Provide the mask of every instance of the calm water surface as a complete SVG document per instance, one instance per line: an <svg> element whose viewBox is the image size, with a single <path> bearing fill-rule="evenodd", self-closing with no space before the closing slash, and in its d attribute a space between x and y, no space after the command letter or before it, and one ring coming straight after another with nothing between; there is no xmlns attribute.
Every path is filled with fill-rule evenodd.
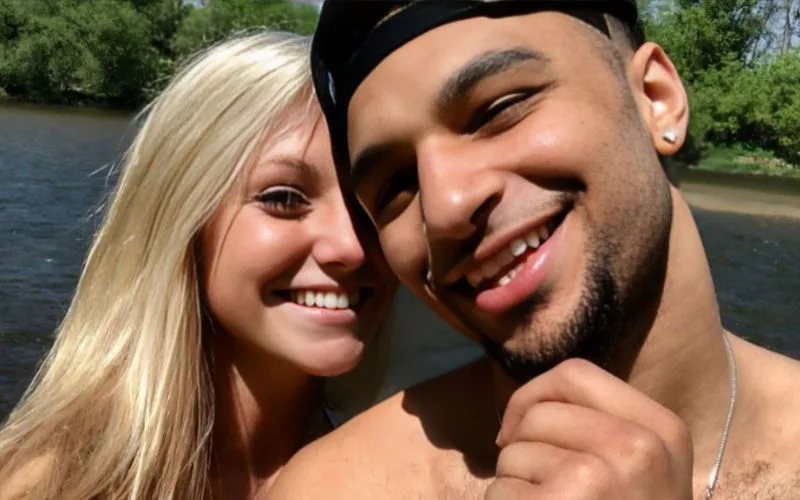
<svg viewBox="0 0 800 500"><path fill-rule="evenodd" d="M51 334L69 303L97 217L91 215L101 207L110 181L108 165L120 157L133 131L129 123L131 115L123 114L0 104L0 418L6 415L27 385L36 365L51 342ZM765 346L800 358L800 305L800 219L768 217L717 212L695 209L696 214L708 253L719 294L724 322L728 328ZM767 197L775 184L746 181L746 186L736 186ZM781 183L782 194L800 202L800 189L788 187ZM721 180L704 178L699 181L709 190ZM447 363L446 355L437 362Z"/></svg>

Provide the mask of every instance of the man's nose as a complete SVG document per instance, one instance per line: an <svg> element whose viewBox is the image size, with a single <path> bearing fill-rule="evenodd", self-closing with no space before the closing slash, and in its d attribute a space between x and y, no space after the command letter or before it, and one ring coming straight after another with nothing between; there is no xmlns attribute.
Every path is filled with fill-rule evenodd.
<svg viewBox="0 0 800 500"><path fill-rule="evenodd" d="M478 228L485 224L490 211L501 197L503 186L501 173L491 167L491 163L478 155L470 154L469 148L460 147L457 142L449 143L439 142L426 145L418 151L417 158L420 189L420 199L429 241L442 240L458 241L468 238L474 234Z"/></svg>

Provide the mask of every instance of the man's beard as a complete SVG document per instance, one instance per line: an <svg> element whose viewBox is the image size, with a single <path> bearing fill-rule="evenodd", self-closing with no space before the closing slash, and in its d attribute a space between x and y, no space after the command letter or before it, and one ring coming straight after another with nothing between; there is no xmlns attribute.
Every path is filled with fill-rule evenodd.
<svg viewBox="0 0 800 500"><path fill-rule="evenodd" d="M535 346L512 351L484 336L483 346L486 351L501 367L508 376L521 385L570 358L583 358L605 369L625 371L629 367L624 357L639 351L652 325L665 285L672 217L672 196L666 185L660 191L655 187L652 197L660 199L660 210L655 210L647 217L640 216L641 238L638 242L632 242L625 247L634 255L624 256L619 245L607 234L614 234L614 229L594 239L590 246L595 252L588 262L583 289L573 314L553 331L546 332ZM510 313L517 318L516 323L526 329L523 335L536 336L534 317L538 311L546 307L548 300L546 296L535 294ZM614 262L626 264L616 273L612 272ZM634 262L640 263L635 267L628 267Z"/></svg>
<svg viewBox="0 0 800 500"><path fill-rule="evenodd" d="M513 352L507 349L501 344L486 340L483 347L491 357L496 360L507 375L521 385L570 358L584 358L604 368L610 363L618 340L623 313L620 301L619 287L606 266L595 263L590 266L585 286L575 313L566 323L561 325L558 332L548 340L547 344L538 346L535 351ZM543 306L542 299L534 296L523 305L525 312L521 324L532 325L535 312ZM534 331L528 331L527 335L535 335Z"/></svg>

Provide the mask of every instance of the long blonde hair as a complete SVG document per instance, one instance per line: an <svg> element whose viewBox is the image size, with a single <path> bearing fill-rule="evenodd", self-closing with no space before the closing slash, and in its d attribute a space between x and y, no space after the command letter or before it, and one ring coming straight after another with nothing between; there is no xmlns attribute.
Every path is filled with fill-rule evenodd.
<svg viewBox="0 0 800 500"><path fill-rule="evenodd" d="M292 117L298 119L314 105L308 66L308 39L294 34L258 32L240 36L206 50L190 61L145 112L145 120L126 156L110 205L92 244L70 308L58 330L54 346L0 434L0 493L32 464L44 461L43 472L24 496L37 499L140 498L209 498L208 474L214 399L209 355L203 332L202 300L197 265L197 235L256 154L261 143Z"/></svg>

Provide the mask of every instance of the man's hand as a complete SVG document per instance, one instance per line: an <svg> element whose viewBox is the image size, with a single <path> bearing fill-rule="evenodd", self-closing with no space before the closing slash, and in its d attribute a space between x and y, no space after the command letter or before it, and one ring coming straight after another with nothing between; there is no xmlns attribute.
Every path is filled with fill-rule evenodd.
<svg viewBox="0 0 800 500"><path fill-rule="evenodd" d="M668 500L692 499L692 443L687 427L678 416L612 375L586 361L573 359L564 362L518 389L508 403L498 440L501 449L497 466L497 477L485 492L485 500L559 499Z"/></svg>

